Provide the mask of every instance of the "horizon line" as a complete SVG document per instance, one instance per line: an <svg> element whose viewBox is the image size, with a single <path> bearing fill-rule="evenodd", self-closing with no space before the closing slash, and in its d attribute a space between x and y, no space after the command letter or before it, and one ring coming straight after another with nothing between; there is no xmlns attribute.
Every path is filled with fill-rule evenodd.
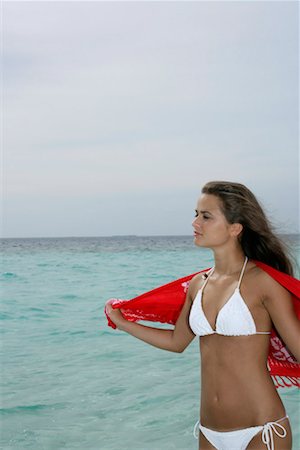
<svg viewBox="0 0 300 450"><path fill-rule="evenodd" d="M28 236L0 237L1 240L10 239L56 239L89 238L109 238L130 237L189 237L193 238L193 234L157 234L149 235L147 234L143 235L131 234L127 234L121 235L117 234L115 235L86 235L54 236ZM300 235L300 232L291 232L289 233L276 233L276 235L283 236L296 236Z"/></svg>

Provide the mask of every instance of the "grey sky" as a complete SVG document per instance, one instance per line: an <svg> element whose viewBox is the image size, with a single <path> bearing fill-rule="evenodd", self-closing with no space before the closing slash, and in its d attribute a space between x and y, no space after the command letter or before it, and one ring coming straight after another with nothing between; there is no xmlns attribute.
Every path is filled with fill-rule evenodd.
<svg viewBox="0 0 300 450"><path fill-rule="evenodd" d="M281 232L299 232L298 89L298 2L183 2L3 2L4 45L4 128L3 149L4 171L3 194L3 235L8 237L47 236L86 236L122 234L190 234L195 204L202 185L210 179L226 179L245 183L257 195Z"/></svg>

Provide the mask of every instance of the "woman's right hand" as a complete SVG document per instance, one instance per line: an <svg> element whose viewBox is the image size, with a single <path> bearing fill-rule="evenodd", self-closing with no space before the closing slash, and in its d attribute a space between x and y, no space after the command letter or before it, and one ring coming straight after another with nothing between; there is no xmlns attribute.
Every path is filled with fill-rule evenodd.
<svg viewBox="0 0 300 450"><path fill-rule="evenodd" d="M111 299L110 301L109 299L105 306L105 310L107 314L111 320L117 327L118 329L121 325L123 321L124 323L126 320L119 309L113 309L112 304L114 300L115 299Z"/></svg>

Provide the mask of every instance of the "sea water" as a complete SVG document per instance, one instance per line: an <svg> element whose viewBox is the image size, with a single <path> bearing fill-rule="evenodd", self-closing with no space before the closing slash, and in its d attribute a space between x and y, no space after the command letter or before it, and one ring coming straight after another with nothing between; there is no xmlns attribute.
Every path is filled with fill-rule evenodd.
<svg viewBox="0 0 300 450"><path fill-rule="evenodd" d="M111 450L196 450L197 443L192 434L199 412L199 351L196 338L182 355L160 350L144 343L123 332L108 327L103 311L105 302L110 297L129 298L162 284L210 266L212 262L212 253L194 246L192 237L129 237L26 239L2 239L1 293L2 297L1 379L1 450L58 450L62 449ZM280 392L291 420L294 434L294 450L300 450L299 391L291 387ZM289 237L295 256L299 258L298 236Z"/></svg>

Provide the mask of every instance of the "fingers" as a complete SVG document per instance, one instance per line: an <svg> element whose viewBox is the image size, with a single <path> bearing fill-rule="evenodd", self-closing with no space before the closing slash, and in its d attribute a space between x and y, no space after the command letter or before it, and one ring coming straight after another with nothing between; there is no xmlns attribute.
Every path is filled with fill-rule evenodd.
<svg viewBox="0 0 300 450"><path fill-rule="evenodd" d="M110 305L112 304L109 304L105 306L105 307L106 312L109 316L110 314L113 310L112 306Z"/></svg>
<svg viewBox="0 0 300 450"><path fill-rule="evenodd" d="M107 300L105 304L106 305L110 305L114 303L114 302L118 300L114 298L111 298Z"/></svg>
<svg viewBox="0 0 300 450"><path fill-rule="evenodd" d="M112 313L116 314L114 315L119 314L119 309L114 309L111 304L109 304L105 306L106 311L107 315L111 318Z"/></svg>
<svg viewBox="0 0 300 450"><path fill-rule="evenodd" d="M105 304L105 311L108 316L113 310L112 305L117 299L113 298L112 298L108 300L107 300Z"/></svg>

